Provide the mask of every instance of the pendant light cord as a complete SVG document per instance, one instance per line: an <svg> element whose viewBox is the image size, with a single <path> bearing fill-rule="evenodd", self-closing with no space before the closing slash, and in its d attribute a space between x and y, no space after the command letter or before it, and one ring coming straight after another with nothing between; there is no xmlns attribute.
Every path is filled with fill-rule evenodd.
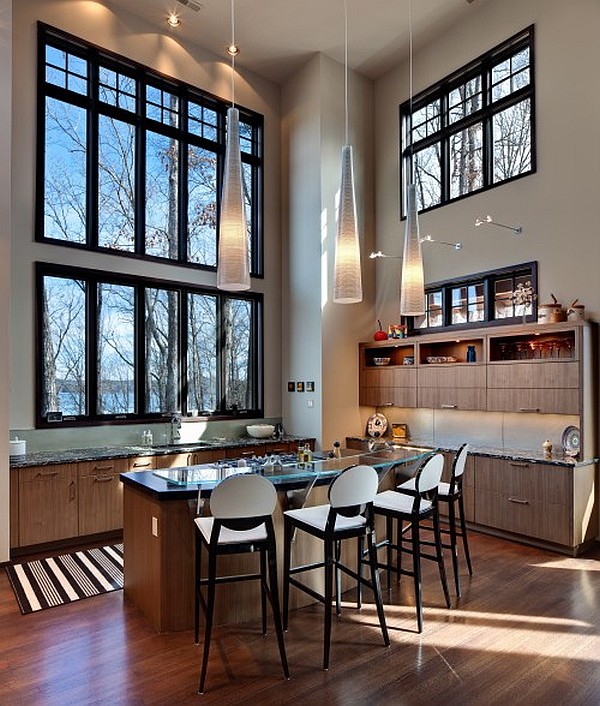
<svg viewBox="0 0 600 706"><path fill-rule="evenodd" d="M412 0L409 0L409 105L410 125L411 165L410 181L414 184L414 160L413 129L413 38L412 15Z"/></svg>
<svg viewBox="0 0 600 706"><path fill-rule="evenodd" d="M349 120L348 115L349 111L348 106L348 15L347 0L344 0L344 28L345 32L344 41L344 96L345 118L345 144L347 145L349 141L349 125L348 127Z"/></svg>
<svg viewBox="0 0 600 706"><path fill-rule="evenodd" d="M235 105L235 80L234 82L235 74L235 13L234 4L234 0L231 0L231 49L233 50L231 53L231 84L232 106L233 108Z"/></svg>

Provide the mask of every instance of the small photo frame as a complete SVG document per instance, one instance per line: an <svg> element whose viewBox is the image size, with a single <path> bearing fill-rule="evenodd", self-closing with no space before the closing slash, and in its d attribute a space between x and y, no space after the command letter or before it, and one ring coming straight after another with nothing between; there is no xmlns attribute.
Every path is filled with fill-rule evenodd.
<svg viewBox="0 0 600 706"><path fill-rule="evenodd" d="M295 390L295 382L292 381L288 381L287 388L288 392L294 392Z"/></svg>
<svg viewBox="0 0 600 706"><path fill-rule="evenodd" d="M306 391L309 392L314 392L315 390L315 385L314 381L307 381L306 384Z"/></svg>
<svg viewBox="0 0 600 706"><path fill-rule="evenodd" d="M299 381L297 382L296 383L296 391L299 392L304 392L304 383L303 381Z"/></svg>

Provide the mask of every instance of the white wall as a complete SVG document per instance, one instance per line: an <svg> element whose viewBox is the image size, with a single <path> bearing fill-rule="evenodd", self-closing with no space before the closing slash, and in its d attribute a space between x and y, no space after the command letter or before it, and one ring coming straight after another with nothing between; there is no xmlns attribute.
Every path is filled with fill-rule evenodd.
<svg viewBox="0 0 600 706"><path fill-rule="evenodd" d="M11 233L11 198L12 184L11 173L12 91L12 0L0 0L0 94L3 98L0 102L0 163L2 167L0 171L0 562L8 561L9 557L9 469L8 456L9 418L8 409L9 387L9 342L10 338L9 311L11 275L10 268Z"/></svg>
<svg viewBox="0 0 600 706"><path fill-rule="evenodd" d="M600 320L600 287L597 280L600 261L599 215L600 167L600 95L595 70L600 64L600 46L597 35L600 24L600 3L596 0L505 0L501 2L475 3L460 25L452 27L433 44L423 48L414 55L414 90L415 94L530 24L535 24L535 59L538 173L424 214L420 219L421 232L440 239L463 242L463 249L458 253L442 247L424 246L425 280L433 281L531 260L539 261L539 301L549 301L551 292L568 305L577 298L585 305L590 318ZM398 213L398 105L408 97L408 68L405 64L375 83L377 201L376 205L377 247L385 252L401 252L402 233ZM396 317L399 265L392 260L378 264L376 311L388 322ZM523 224L523 236L514 237L497 228L474 228L474 218L489 213L502 223Z"/></svg>
<svg viewBox="0 0 600 706"><path fill-rule="evenodd" d="M109 255L96 255L34 242L34 201L36 126L36 21L40 20L129 58L230 100L230 68L226 61L199 48L178 43L175 32L168 36L166 27L158 29L117 9L110 9L100 4L81 0L19 0L14 9L14 65L20 67L14 78L18 85L13 108L15 127L13 135L13 184L12 319L11 338L12 344L10 422L12 429L30 429L34 423L34 299L33 262L37 260L72 264L112 271L117 261ZM265 210L265 280L253 280L253 289L265 292L265 416L278 418L281 414L281 297L280 183L279 179L280 147L280 87L241 70L236 76L236 102L265 115L265 163L264 176ZM165 275L192 283L215 284L215 274L192 270L178 270L166 267ZM131 260L127 270L133 274L157 276L156 266L137 260ZM10 66L10 62L2 62L2 70Z"/></svg>
<svg viewBox="0 0 600 706"><path fill-rule="evenodd" d="M282 103L283 174L284 194L289 200L289 210L284 224L287 246L285 261L284 295L284 423L296 433L315 436L321 448L331 448L334 439L344 440L348 430L359 424L358 395L358 355L356 343L372 325L373 267L368 257L363 259L364 303L352 305L332 304L332 289L337 207L341 176L341 149L345 141L344 120L344 66L322 55L316 55L283 88ZM352 72L349 77L349 141L353 146L358 219L362 253L370 252L373 241L372 83ZM316 394L287 392L287 381L308 381L316 382Z"/></svg>

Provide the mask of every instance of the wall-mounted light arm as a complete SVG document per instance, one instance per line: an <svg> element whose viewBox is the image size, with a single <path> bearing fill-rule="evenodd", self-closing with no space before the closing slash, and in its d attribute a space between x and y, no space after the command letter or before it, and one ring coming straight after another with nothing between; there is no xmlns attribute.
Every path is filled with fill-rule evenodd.
<svg viewBox="0 0 600 706"><path fill-rule="evenodd" d="M452 242L433 239L431 235L428 234L420 239L421 244L428 243L449 246L458 251L462 249L462 242ZM369 254L370 259L386 258L397 259L402 259L402 256L398 255L389 255L379 251L374 251Z"/></svg>
<svg viewBox="0 0 600 706"><path fill-rule="evenodd" d="M510 230L514 235L520 235L523 231L522 225L513 226L497 222L493 220L492 216L488 214L483 218L477 218L475 221L475 226L478 227L482 225L492 225Z"/></svg>

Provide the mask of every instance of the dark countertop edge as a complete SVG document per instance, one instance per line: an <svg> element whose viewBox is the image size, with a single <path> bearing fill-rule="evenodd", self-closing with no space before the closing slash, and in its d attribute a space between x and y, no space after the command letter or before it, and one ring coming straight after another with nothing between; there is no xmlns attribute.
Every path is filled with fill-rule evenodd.
<svg viewBox="0 0 600 706"><path fill-rule="evenodd" d="M491 447L483 447L470 445L469 452L472 455L513 461L554 465L564 467L580 467L590 465L598 462L599 458L593 458L578 460L562 456L546 458L542 453L515 449L502 449ZM435 449L444 452L452 453L458 450L459 446L455 446L442 444L437 446L429 442L423 442L412 439L405 444L399 444L397 445L418 446ZM365 437L346 437L349 439L362 442L367 442L372 439ZM382 440L390 442L389 439L382 437Z"/></svg>
<svg viewBox="0 0 600 706"><path fill-rule="evenodd" d="M315 442L314 437L285 436L280 440L272 438L256 439L249 437L233 440L221 441L183 444L167 448L156 449L146 448L140 445L134 445L34 452L19 456L10 457L10 469L81 462L109 459L134 458L148 456L165 456L180 453L192 453L204 451L224 450L254 446L263 446L277 442L288 443Z"/></svg>
<svg viewBox="0 0 600 706"><path fill-rule="evenodd" d="M123 484L157 501L170 501L193 500L197 498L198 488L197 484L183 486L179 485L169 485L166 480L155 475L153 471L135 471L121 474L120 479ZM283 492L306 489L308 481L313 477L308 475L303 479L286 479L282 477L281 481L275 481L274 485L277 492ZM218 482L206 482L202 488L201 496L209 499L211 492ZM316 477L315 486L328 485L331 481L333 474L329 474Z"/></svg>

